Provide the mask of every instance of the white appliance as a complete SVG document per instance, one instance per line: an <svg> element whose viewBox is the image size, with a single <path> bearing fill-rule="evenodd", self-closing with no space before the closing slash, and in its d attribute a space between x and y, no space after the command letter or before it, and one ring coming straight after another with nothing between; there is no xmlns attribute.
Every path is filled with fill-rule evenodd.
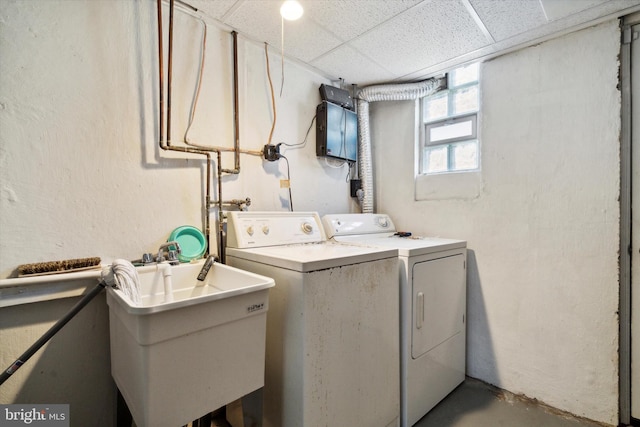
<svg viewBox="0 0 640 427"><path fill-rule="evenodd" d="M343 244L328 242L317 213L280 212L228 212L226 261L229 265L273 278L276 284L270 291L267 325L265 381L263 392L263 425L275 427L329 426L370 427L398 426L400 413L399 380L399 297L397 279L399 268L396 249Z"/></svg>
<svg viewBox="0 0 640 427"><path fill-rule="evenodd" d="M380 214L343 214L323 216L323 224L328 237L338 242L398 249L401 263L400 285L401 389L401 426L412 426L465 379L466 242L459 240L409 236L401 237L389 216Z"/></svg>

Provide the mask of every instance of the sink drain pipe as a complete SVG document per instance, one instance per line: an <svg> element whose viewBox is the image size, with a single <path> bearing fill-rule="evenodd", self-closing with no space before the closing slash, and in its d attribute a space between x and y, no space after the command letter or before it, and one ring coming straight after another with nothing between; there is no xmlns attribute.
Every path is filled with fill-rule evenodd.
<svg viewBox="0 0 640 427"><path fill-rule="evenodd" d="M373 174L369 113L369 102L413 100L433 94L442 88L446 88L446 77L430 79L415 83L402 84L374 85L360 89L357 94L357 108L359 151L359 157L358 168L359 176L362 181L363 196L361 202L361 209L363 213L374 213Z"/></svg>

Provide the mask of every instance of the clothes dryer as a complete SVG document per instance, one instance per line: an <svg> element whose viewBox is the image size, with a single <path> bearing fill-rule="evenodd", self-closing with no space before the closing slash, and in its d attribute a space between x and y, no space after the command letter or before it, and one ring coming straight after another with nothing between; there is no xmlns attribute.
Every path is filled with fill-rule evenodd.
<svg viewBox="0 0 640 427"><path fill-rule="evenodd" d="M323 216L323 225L328 238L337 242L398 249L401 265L400 282L400 329L401 345L400 350L401 426L412 426L465 379L466 302L466 241L426 237L418 237L398 232L389 216L380 214L339 214Z"/></svg>
<svg viewBox="0 0 640 427"><path fill-rule="evenodd" d="M269 312L267 318L265 385L263 391L263 425L273 427L325 426L382 427L399 425L400 402L399 391L399 330L398 251L393 248L370 247L327 242L318 213L279 212L228 212L226 262L230 265L273 278L276 284L270 291Z"/></svg>

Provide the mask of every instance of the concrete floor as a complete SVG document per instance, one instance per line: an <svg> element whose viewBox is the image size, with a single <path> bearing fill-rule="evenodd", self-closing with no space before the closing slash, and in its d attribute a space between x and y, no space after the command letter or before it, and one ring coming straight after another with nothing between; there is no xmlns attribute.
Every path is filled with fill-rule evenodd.
<svg viewBox="0 0 640 427"><path fill-rule="evenodd" d="M463 383L418 422L412 427L612 427L607 425L576 417L533 401L496 388L475 379L467 378ZM241 421L241 408L239 414L236 410L242 407L236 405L233 412L227 408L226 415L223 409L190 424L184 427L225 427L248 426Z"/></svg>
<svg viewBox="0 0 640 427"><path fill-rule="evenodd" d="M607 425L584 419L575 417L555 409L538 404L531 400L523 398L493 387L477 380L469 378L418 422L414 427L515 427L602 427Z"/></svg>

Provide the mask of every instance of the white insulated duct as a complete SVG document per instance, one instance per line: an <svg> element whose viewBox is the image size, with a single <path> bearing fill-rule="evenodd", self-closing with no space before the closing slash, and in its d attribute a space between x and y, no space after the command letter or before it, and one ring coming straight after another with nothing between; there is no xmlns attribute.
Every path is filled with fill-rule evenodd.
<svg viewBox="0 0 640 427"><path fill-rule="evenodd" d="M415 83L382 85L373 85L359 90L357 96L357 104L359 151L359 176L362 182L363 196L361 202L361 209L363 213L374 213L374 208L372 158L369 119L369 103L376 101L390 101L413 100L432 94L446 86L446 77L434 78Z"/></svg>

